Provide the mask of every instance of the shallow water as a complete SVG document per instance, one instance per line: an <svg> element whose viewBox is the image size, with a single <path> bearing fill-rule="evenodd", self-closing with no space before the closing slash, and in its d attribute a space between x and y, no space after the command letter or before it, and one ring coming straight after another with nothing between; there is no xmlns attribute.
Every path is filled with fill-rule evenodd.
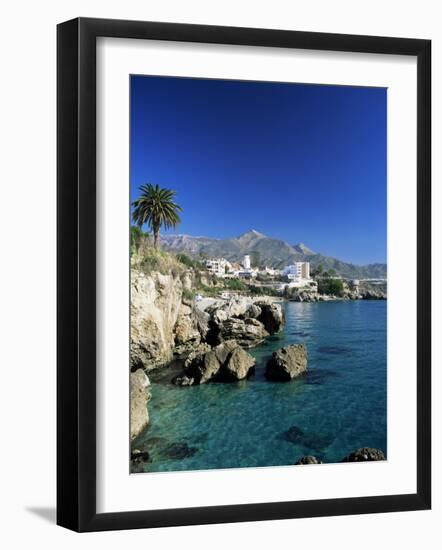
<svg viewBox="0 0 442 550"><path fill-rule="evenodd" d="M174 373L164 370L159 381L152 383L152 398L149 404L150 426L134 443L135 448L149 450L153 462L143 466L146 471L196 470L218 468L256 467L294 464L302 455L313 454L325 462L337 462L352 451L363 446L379 448L386 454L386 301L348 301L321 303L285 303L286 323L283 333L271 337L262 345L250 351L257 359L255 375L248 380L230 384L208 384L192 387L176 387L169 382ZM288 383L268 382L264 376L265 362L273 351L285 345L305 342L308 350L308 375Z"/></svg>

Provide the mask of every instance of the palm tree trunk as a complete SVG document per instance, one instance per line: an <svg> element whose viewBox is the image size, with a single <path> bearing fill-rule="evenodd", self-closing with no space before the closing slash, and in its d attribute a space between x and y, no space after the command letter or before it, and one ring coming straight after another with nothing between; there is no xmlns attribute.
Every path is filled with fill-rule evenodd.
<svg viewBox="0 0 442 550"><path fill-rule="evenodd" d="M154 247L157 251L159 247L159 228L155 228L154 231Z"/></svg>

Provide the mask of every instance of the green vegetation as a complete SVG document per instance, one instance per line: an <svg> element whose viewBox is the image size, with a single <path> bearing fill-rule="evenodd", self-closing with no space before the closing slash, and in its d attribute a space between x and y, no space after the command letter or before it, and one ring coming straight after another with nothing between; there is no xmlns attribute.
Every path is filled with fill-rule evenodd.
<svg viewBox="0 0 442 550"><path fill-rule="evenodd" d="M267 287L252 285L248 285L248 289L252 295L259 296L281 296L281 291L271 287Z"/></svg>
<svg viewBox="0 0 442 550"><path fill-rule="evenodd" d="M149 240L149 234L142 231L142 229L138 226L131 226L130 231L130 255L132 256L139 251L144 249L144 247L148 246Z"/></svg>
<svg viewBox="0 0 442 550"><path fill-rule="evenodd" d="M201 277L201 273L196 272L196 285L199 293L206 296L215 297L224 291L245 292L249 290L249 286L237 278L229 279L231 278L222 279L215 277ZM212 285L206 283L211 281Z"/></svg>
<svg viewBox="0 0 442 550"><path fill-rule="evenodd" d="M203 296L210 297L217 297L222 290L220 287L214 286L208 286L204 284L200 284L198 288L198 293L202 294Z"/></svg>
<svg viewBox="0 0 442 550"><path fill-rule="evenodd" d="M184 289L183 292L183 299L188 302L194 301L193 300L195 296L195 292L192 290L188 289Z"/></svg>
<svg viewBox="0 0 442 550"><path fill-rule="evenodd" d="M132 202L133 209L132 220L141 228L146 222L153 232L155 249L159 249L159 235L161 226L167 229L176 227L180 222L179 212L182 212L182 208L174 202L175 191L150 184L145 184L140 187L141 194L136 200Z"/></svg>
<svg viewBox="0 0 442 550"><path fill-rule="evenodd" d="M333 295L339 297L343 295L344 291L344 287L342 279L332 278L319 278L318 281L318 292L321 294Z"/></svg>
<svg viewBox="0 0 442 550"><path fill-rule="evenodd" d="M185 272L185 268L181 262L179 262L175 256L163 251L150 247L144 249L141 254L139 249L138 252L139 256L137 259L137 267L146 274L157 271L163 274L171 273L174 277L180 275Z"/></svg>
<svg viewBox="0 0 442 550"><path fill-rule="evenodd" d="M198 269L204 269L204 265L199 261L193 259L187 255L183 253L180 253L176 255L177 260L184 265L189 268Z"/></svg>
<svg viewBox="0 0 442 550"><path fill-rule="evenodd" d="M254 250L250 252L251 267L252 266L253 268L257 268L261 267L261 263L260 252L255 250Z"/></svg>
<svg viewBox="0 0 442 550"><path fill-rule="evenodd" d="M309 286L302 287L300 288L296 287L292 287L286 286L283 292L283 296L288 299L292 299L299 295L300 292L305 292L303 291L311 292L312 288Z"/></svg>
<svg viewBox="0 0 442 550"><path fill-rule="evenodd" d="M235 278L228 278L226 279L222 279L222 285L224 289L235 291L244 291L248 290L249 287L244 282L239 279Z"/></svg>

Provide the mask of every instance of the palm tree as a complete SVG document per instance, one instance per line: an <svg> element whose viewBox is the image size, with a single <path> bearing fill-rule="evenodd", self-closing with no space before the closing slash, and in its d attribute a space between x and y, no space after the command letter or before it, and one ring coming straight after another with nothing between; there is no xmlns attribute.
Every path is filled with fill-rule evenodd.
<svg viewBox="0 0 442 550"><path fill-rule="evenodd" d="M145 184L139 188L141 193L139 197L132 202L133 210L132 217L133 221L141 228L146 222L153 232L155 249L158 249L160 229L162 225L166 229L176 227L181 221L178 213L182 212L182 208L174 202L176 192L172 190L164 188L160 188L159 185Z"/></svg>

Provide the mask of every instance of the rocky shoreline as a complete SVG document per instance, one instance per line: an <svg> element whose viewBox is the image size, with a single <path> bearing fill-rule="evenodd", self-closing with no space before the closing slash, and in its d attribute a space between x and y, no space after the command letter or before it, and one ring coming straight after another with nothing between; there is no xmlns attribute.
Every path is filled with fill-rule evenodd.
<svg viewBox="0 0 442 550"><path fill-rule="evenodd" d="M151 396L149 376L152 371L163 372L167 381L183 388L206 383L229 383L249 378L254 372L255 360L248 350L261 344L270 336L278 333L283 329L285 322L282 300L268 297L237 296L226 299L206 298L196 301L192 291L194 283L191 273L180 274L152 272L148 275L133 268L131 277L131 441L135 440L149 425L148 402ZM289 382L307 371L307 350L305 344L296 344L276 350L267 362L265 375L269 381ZM302 291L290 298L295 301L306 302L358 299L386 299L381 295L367 295L363 298L348 294L344 297L321 296L316 293ZM135 471L142 471L143 465L150 460L148 450L133 449L132 464ZM310 464L315 457L303 457L297 462ZM165 368L173 363L181 365L181 370ZM348 461L365 460L361 458L351 459L349 454ZM357 450L355 456L366 456ZM177 449L172 449L173 453L179 453Z"/></svg>
<svg viewBox="0 0 442 550"><path fill-rule="evenodd" d="M346 288L342 296L338 296L325 294L321 294L313 290L300 290L296 292L291 296L286 298L290 301L301 302L327 302L338 301L361 300L387 300L387 293L381 290L367 289L360 291L353 290Z"/></svg>

